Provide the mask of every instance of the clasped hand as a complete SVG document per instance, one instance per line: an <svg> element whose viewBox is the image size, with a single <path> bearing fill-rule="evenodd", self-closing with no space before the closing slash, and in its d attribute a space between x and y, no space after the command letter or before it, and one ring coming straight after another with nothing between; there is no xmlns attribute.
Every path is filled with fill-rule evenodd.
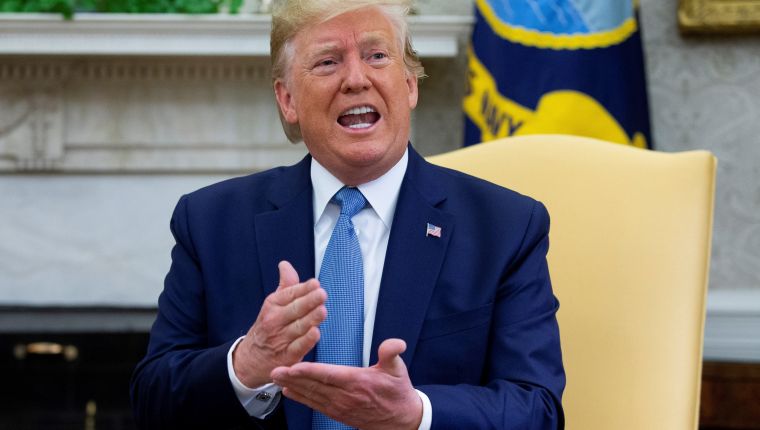
<svg viewBox="0 0 760 430"><path fill-rule="evenodd" d="M324 305L328 295L314 278L300 284L298 274L290 263L283 261L278 265L280 280L277 290L267 297L255 322L233 353L233 365L236 375L246 386L257 387L271 381L282 387L284 396L288 397L350 426L363 429L417 429L422 418L422 402L412 385L405 364L399 355L406 350L405 341L398 339L387 339L379 347L377 364L367 368L350 367L318 363L302 362L303 357L316 345L320 338L319 325L328 315Z"/></svg>

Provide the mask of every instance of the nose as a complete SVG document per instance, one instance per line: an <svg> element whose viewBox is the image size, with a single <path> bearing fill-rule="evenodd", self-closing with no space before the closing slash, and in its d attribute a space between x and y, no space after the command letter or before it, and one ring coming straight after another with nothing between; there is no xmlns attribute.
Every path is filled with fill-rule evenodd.
<svg viewBox="0 0 760 430"><path fill-rule="evenodd" d="M344 73L345 73L341 87L342 93L360 92L368 89L373 85L367 74L368 70L366 69L368 65L358 58L350 58L344 62Z"/></svg>

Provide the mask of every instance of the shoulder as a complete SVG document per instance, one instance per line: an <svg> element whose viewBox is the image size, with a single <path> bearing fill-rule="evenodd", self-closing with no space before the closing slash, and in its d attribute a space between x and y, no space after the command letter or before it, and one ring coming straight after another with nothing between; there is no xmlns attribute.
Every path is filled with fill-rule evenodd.
<svg viewBox="0 0 760 430"><path fill-rule="evenodd" d="M293 193L297 189L306 187L310 185L309 172L309 156L293 166L278 167L244 176L227 179L201 188L184 195L181 200L185 200L187 204L195 207L210 208L230 206L239 207L266 207L270 196L284 193ZM283 191L279 191L280 187Z"/></svg>
<svg viewBox="0 0 760 430"><path fill-rule="evenodd" d="M253 191L265 191L273 181L276 181L289 167L278 167L272 169L243 176L235 177L205 186L187 194L188 198L195 200L211 200L219 198L223 198Z"/></svg>
<svg viewBox="0 0 760 430"><path fill-rule="evenodd" d="M493 257L497 261L513 262L526 252L549 237L550 219L548 211L540 201L516 191L458 171L434 165L428 165L430 173L428 177L436 182L446 198L438 205L439 209L452 215L455 225L452 239L455 248L467 250L463 255L479 255L478 259L483 260ZM488 256L480 254L485 249Z"/></svg>
<svg viewBox="0 0 760 430"><path fill-rule="evenodd" d="M190 192L181 197L174 210L172 220L184 220L195 225L215 225L221 223L234 223L253 218L257 214L273 210L278 206L278 201L288 200L309 189L311 185L309 171L310 158L306 157L294 166L279 167L241 177L237 177L221 181Z"/></svg>
<svg viewBox="0 0 760 430"><path fill-rule="evenodd" d="M443 208L460 213L464 212L475 213L481 216L490 215L501 218L531 218L537 214L548 219L548 214L543 204L532 197L523 194L519 192L459 171L427 163L426 168L431 172L429 177L441 187L446 196Z"/></svg>

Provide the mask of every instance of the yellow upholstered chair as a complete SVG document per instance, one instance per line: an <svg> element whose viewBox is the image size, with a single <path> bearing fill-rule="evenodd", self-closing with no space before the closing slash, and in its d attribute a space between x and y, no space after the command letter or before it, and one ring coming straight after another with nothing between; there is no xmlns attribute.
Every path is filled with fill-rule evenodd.
<svg viewBox="0 0 760 430"><path fill-rule="evenodd" d="M563 399L568 430L684 430L697 428L706 294L710 252L716 159L707 151L667 153L637 149L588 138L559 135L534 135L508 138L430 157L431 162L457 169L526 194L544 202L551 216L549 263L555 293L560 300L559 323L568 384Z"/></svg>

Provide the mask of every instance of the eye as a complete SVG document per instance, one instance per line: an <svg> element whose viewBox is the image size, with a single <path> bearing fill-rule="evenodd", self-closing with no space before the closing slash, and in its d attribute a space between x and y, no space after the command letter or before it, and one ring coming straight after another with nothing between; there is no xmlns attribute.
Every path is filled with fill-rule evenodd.
<svg viewBox="0 0 760 430"><path fill-rule="evenodd" d="M331 57L332 58L324 58L316 61L311 69L311 72L319 76L323 76L333 73L339 63L335 59Z"/></svg>
<svg viewBox="0 0 760 430"><path fill-rule="evenodd" d="M377 61L378 60L383 60L387 58L388 56L386 53L382 52L375 52L370 55L370 59L373 60Z"/></svg>
<svg viewBox="0 0 760 430"><path fill-rule="evenodd" d="M337 64L333 59L323 59L316 63L315 67L324 67L331 66Z"/></svg>

